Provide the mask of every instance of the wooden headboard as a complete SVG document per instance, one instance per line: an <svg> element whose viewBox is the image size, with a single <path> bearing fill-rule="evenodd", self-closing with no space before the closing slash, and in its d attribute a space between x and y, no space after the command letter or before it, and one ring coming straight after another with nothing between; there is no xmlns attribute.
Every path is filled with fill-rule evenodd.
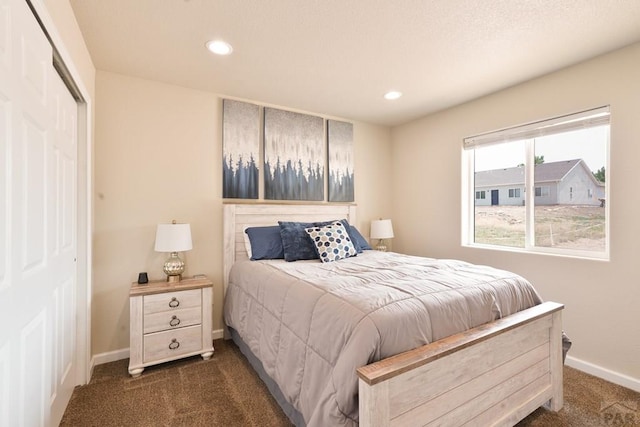
<svg viewBox="0 0 640 427"><path fill-rule="evenodd" d="M325 221L346 218L350 224L356 224L356 205L350 204L317 204L313 205L301 204L224 204L223 220L224 256L223 262L224 288L225 294L228 283L228 277L231 267L236 260L247 259L247 255L244 243L244 231L247 227L277 225L279 221L297 221L304 222Z"/></svg>

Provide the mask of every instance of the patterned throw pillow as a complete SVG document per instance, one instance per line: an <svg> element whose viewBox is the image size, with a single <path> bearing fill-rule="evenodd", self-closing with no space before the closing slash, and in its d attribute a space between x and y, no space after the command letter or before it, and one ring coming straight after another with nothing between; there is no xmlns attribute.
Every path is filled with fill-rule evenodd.
<svg viewBox="0 0 640 427"><path fill-rule="evenodd" d="M305 230L315 245L319 257L322 262L328 262L335 261L349 257L356 256L357 252L355 247L341 221L337 221L321 227L315 227L305 228Z"/></svg>

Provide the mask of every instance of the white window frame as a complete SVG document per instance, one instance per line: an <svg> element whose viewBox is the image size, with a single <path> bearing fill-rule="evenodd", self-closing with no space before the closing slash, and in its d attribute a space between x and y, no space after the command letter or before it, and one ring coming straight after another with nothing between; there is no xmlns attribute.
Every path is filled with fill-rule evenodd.
<svg viewBox="0 0 640 427"><path fill-rule="evenodd" d="M551 255L609 261L610 257L610 202L605 204L605 247L603 252L574 249L535 246L533 241L535 234L534 214L535 200L534 174L535 152L533 139L537 137L604 125L610 125L610 106L604 106L598 108L494 131L464 138L462 150L462 234L461 246L512 252L538 253ZM485 146L520 140L525 140L525 191L526 220L525 243L524 248L495 245L475 242L475 191L474 180L475 148ZM606 142L605 193L610 199L610 167L609 163L610 135Z"/></svg>

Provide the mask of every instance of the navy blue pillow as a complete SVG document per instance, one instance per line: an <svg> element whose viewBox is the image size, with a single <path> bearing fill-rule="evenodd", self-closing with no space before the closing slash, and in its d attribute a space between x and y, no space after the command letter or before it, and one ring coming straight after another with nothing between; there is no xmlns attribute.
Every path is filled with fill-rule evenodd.
<svg viewBox="0 0 640 427"><path fill-rule="evenodd" d="M284 259L287 261L319 259L317 252L313 243L306 232L304 228L315 227L314 223L292 222L278 221L279 224L281 240L284 251Z"/></svg>
<svg viewBox="0 0 640 427"><path fill-rule="evenodd" d="M272 259L284 259L284 250L279 226L265 226L263 227L250 227L245 230L249 238L251 246L251 260Z"/></svg>
<svg viewBox="0 0 640 427"><path fill-rule="evenodd" d="M349 231L350 236L352 240L356 246L356 249L360 248L360 253L364 250L373 250L369 244L359 231L355 226L350 226Z"/></svg>

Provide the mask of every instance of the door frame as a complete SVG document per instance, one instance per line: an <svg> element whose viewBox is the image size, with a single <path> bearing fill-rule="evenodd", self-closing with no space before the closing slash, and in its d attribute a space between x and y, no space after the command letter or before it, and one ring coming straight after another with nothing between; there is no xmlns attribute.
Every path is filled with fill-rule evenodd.
<svg viewBox="0 0 640 427"><path fill-rule="evenodd" d="M78 110L77 196L77 228L76 232L77 246L76 285L76 385L89 383L93 367L91 360L91 312L92 290L92 197L93 115L93 100L89 91L85 85L69 51L66 47L43 0L26 0L53 48L54 54L54 65L77 102Z"/></svg>

